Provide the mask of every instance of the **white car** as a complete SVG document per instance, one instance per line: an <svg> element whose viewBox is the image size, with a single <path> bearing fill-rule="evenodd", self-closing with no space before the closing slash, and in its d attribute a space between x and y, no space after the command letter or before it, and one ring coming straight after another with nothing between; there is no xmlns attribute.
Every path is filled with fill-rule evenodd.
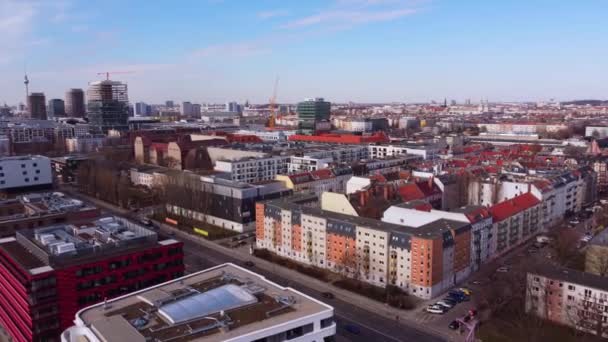
<svg viewBox="0 0 608 342"><path fill-rule="evenodd" d="M446 310L445 308L439 305L431 305L426 308L426 310L427 312L435 314L444 314Z"/></svg>
<svg viewBox="0 0 608 342"><path fill-rule="evenodd" d="M509 268L506 266L502 266L500 267L495 271L501 273L505 273L509 272Z"/></svg>
<svg viewBox="0 0 608 342"><path fill-rule="evenodd" d="M581 222L579 220L575 219L574 220L570 220L569 223L572 225L577 225Z"/></svg>
<svg viewBox="0 0 608 342"><path fill-rule="evenodd" d="M438 301L435 305L439 305L444 307L448 309L452 308L453 306L453 305L445 301L441 300L442 301Z"/></svg>

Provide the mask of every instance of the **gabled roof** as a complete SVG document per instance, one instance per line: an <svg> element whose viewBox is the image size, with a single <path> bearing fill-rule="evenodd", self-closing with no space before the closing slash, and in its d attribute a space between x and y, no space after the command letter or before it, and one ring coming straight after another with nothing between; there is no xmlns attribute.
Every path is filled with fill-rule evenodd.
<svg viewBox="0 0 608 342"><path fill-rule="evenodd" d="M529 192L499 203L489 208L495 222L501 221L527 209L528 209L540 203L540 202L533 194Z"/></svg>

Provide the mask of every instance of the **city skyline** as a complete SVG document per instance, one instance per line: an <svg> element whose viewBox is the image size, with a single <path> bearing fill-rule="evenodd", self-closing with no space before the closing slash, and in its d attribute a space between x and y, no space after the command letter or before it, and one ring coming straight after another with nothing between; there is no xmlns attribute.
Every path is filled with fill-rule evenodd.
<svg viewBox="0 0 608 342"><path fill-rule="evenodd" d="M140 1L125 3L109 1L93 6L81 1L22 1L0 0L0 31L6 43L0 56L1 88L0 101L12 104L24 102L23 75L26 69L30 80L30 92L44 92L47 99L61 98L69 88L87 88L89 82L104 79L98 72L113 71L133 71L113 78L130 84L131 102L157 103L166 100L201 102L247 101L264 104L271 95L275 77L280 77L277 102L294 103L306 97L322 96L334 102L422 102L446 98L459 100L487 98L493 101L573 100L590 98L605 99L608 86L601 84L602 78L589 76L606 66L599 57L608 49L598 44L608 32L606 27L599 24L608 4L598 1L552 5L549 1L532 4L516 1L505 3L474 1L463 3L451 1L352 0L289 2L278 1L248 2L229 0L190 1L176 9L167 3L150 6Z"/></svg>

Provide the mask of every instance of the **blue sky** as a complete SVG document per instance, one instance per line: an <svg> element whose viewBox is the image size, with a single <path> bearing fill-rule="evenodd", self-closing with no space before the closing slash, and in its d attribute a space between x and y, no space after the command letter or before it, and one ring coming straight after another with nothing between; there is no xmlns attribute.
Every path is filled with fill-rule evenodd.
<svg viewBox="0 0 608 342"><path fill-rule="evenodd" d="M559 1L539 0L181 0L109 0L101 1L57 0L0 0L0 102L16 103L24 98L23 71L27 64L31 91L45 91L47 98L62 97L65 89L73 87L86 88L88 82L101 78L95 73L106 71L133 71L113 77L129 83L131 100L158 103L168 99L201 102L245 101L264 102L271 96L275 78L279 77L278 102L294 102L305 97L322 96L332 101L378 102L395 101L413 102L448 99L525 100L608 98L608 25L606 21L608 0Z"/></svg>

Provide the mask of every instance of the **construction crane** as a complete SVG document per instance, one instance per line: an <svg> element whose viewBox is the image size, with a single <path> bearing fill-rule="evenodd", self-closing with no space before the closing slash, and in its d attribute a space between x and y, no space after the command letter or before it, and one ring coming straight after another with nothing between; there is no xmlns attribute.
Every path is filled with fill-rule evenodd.
<svg viewBox="0 0 608 342"><path fill-rule="evenodd" d="M106 80L110 80L109 79L110 74L126 74L135 73L132 71L108 71L104 72L98 72L97 75L104 75L106 76Z"/></svg>
<svg viewBox="0 0 608 342"><path fill-rule="evenodd" d="M273 128L275 128L276 123L276 119L275 108L276 104L277 90L279 80L278 76L275 80L273 92L273 96L270 98L269 103L269 108L270 114L268 122L268 127L272 129Z"/></svg>

